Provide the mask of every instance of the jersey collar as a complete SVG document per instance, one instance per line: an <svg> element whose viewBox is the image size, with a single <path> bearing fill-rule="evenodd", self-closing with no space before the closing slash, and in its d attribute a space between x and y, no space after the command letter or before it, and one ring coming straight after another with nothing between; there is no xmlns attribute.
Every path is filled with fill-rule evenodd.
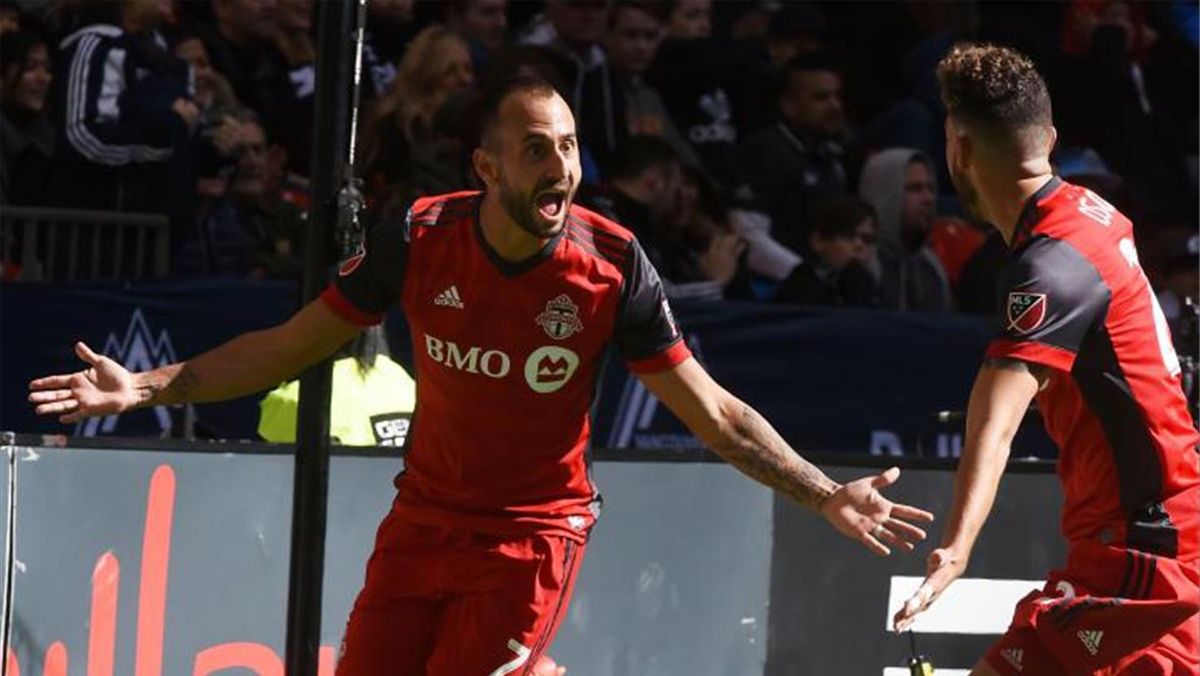
<svg viewBox="0 0 1200 676"><path fill-rule="evenodd" d="M532 255L520 261L512 262L501 257L487 241L482 230L480 209L482 198L476 206L474 222L474 229L476 240L485 256L501 275L507 278L515 277L530 270L546 259L552 256L559 242L566 231L566 225L543 245L543 247Z"/></svg>
<svg viewBox="0 0 1200 676"><path fill-rule="evenodd" d="M1014 249L1030 236L1034 228L1043 215L1040 203L1060 187L1064 182L1056 176L1052 176L1047 182L1028 198L1023 207L1008 248Z"/></svg>

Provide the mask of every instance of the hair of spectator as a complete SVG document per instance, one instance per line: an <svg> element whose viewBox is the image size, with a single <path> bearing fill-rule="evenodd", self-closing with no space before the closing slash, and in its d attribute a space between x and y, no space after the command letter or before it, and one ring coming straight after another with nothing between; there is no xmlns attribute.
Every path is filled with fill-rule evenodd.
<svg viewBox="0 0 1200 676"><path fill-rule="evenodd" d="M948 116L965 125L985 142L1024 152L1031 149L1030 144L1035 142L1040 149L1043 141L1041 131L1053 125L1051 101L1046 85L1029 58L1012 49L991 44L959 43L938 64L936 73Z"/></svg>
<svg viewBox="0 0 1200 676"><path fill-rule="evenodd" d="M336 359L351 357L355 359L360 374L365 375L374 368L376 360L379 356L390 357L390 352L387 340L387 335L382 325L375 325L365 329L338 351Z"/></svg>
<svg viewBox="0 0 1200 676"><path fill-rule="evenodd" d="M521 93L528 93L550 98L558 93L546 79L527 75L517 75L497 83L485 90L479 101L478 108L479 141L480 145L490 150L496 149L495 129L499 121L501 106L511 96Z"/></svg>
<svg viewBox="0 0 1200 676"><path fill-rule="evenodd" d="M48 46L48 42L42 35L23 28L5 36L0 43L0 76L7 87L11 69L16 68L18 74L26 67L32 51L39 45Z"/></svg>
<svg viewBox="0 0 1200 676"><path fill-rule="evenodd" d="M396 77L389 91L378 102L375 114L375 124L386 124L388 120L394 120L407 139L412 140L416 123L432 124L433 117L444 101L446 93L439 90L442 64L438 62L443 57L443 47L452 41L468 51L467 41L461 36L440 24L434 24L423 29L409 45L399 63Z"/></svg>
<svg viewBox="0 0 1200 676"><path fill-rule="evenodd" d="M821 239L844 238L853 237L858 225L866 219L876 220L875 209L868 203L852 195L839 195L825 199L813 208L811 233Z"/></svg>
<svg viewBox="0 0 1200 676"><path fill-rule="evenodd" d="M786 94L794 76L802 72L832 72L841 75L841 66L839 62L831 52L824 50L820 50L795 56L784 63L779 72L777 83L777 98Z"/></svg>
<svg viewBox="0 0 1200 676"><path fill-rule="evenodd" d="M659 24L665 24L669 19L671 6L660 1L650 0L612 0L607 16L607 29L612 30L616 25L619 13L623 11L640 11L651 17Z"/></svg>
<svg viewBox="0 0 1200 676"><path fill-rule="evenodd" d="M651 170L667 167L679 161L678 154L670 144L659 136L643 135L635 135L629 137L618 149L611 161L609 169L609 177L614 180L636 178Z"/></svg>

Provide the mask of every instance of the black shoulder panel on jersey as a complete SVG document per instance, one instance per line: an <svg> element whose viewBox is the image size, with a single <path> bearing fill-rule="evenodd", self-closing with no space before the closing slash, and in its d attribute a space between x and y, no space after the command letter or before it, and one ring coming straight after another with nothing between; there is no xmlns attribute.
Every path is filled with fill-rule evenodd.
<svg viewBox="0 0 1200 676"><path fill-rule="evenodd" d="M1001 273L998 285L1001 328L1000 336L1008 340L1038 342L1077 353L1088 333L1102 327L1111 297L1111 291L1094 265L1069 242L1038 234L1016 249Z"/></svg>
<svg viewBox="0 0 1200 676"><path fill-rule="evenodd" d="M681 338L670 311L660 277L637 242L633 239L630 243L630 251L624 271L625 276L615 329L615 339L624 358L630 361L637 361L649 358L662 352Z"/></svg>
<svg viewBox="0 0 1200 676"><path fill-rule="evenodd" d="M363 251L345 263L334 282L342 294L356 307L364 312L375 314L385 311L400 298L407 267L409 246L408 220L392 219L375 223L366 233Z"/></svg>
<svg viewBox="0 0 1200 676"><path fill-rule="evenodd" d="M573 215L568 215L565 226L567 238L591 254L607 260L623 270L627 264L631 254L631 240L623 239L615 234L607 232Z"/></svg>
<svg viewBox="0 0 1200 676"><path fill-rule="evenodd" d="M1121 505L1128 518L1127 543L1133 548L1165 556L1175 556L1178 546L1178 532L1161 506L1163 466L1155 445L1138 404L1118 361L1112 342L1106 330L1102 329L1091 334L1080 351L1072 370L1072 375L1086 404L1101 425L1117 471Z"/></svg>

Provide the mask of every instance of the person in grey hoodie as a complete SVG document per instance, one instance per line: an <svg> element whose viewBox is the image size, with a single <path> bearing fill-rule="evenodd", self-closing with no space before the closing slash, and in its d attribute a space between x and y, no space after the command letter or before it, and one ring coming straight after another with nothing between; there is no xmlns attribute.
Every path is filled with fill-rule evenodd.
<svg viewBox="0 0 1200 676"><path fill-rule="evenodd" d="M953 309L950 283L943 264L928 242L935 215L936 184L933 163L928 156L917 150L906 148L892 148L874 154L867 161L861 173L858 192L860 197L872 205L877 213L879 243L873 260L867 266L879 281L882 306L902 310L944 312Z"/></svg>

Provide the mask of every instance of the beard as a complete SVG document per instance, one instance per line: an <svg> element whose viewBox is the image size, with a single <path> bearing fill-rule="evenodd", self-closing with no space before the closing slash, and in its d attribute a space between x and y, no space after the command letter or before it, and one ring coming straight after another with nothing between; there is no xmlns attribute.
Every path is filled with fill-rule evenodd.
<svg viewBox="0 0 1200 676"><path fill-rule="evenodd" d="M554 236L565 227L567 213L573 200L574 190L573 185L564 190L563 197L558 213L551 219L543 216L539 208L537 197L542 192L556 188L561 189L561 184L551 182L538 185L531 192L523 192L512 186L501 176L499 182L500 203L507 214L522 230L539 239L546 239Z"/></svg>
<svg viewBox="0 0 1200 676"><path fill-rule="evenodd" d="M950 179L962 206L964 211L971 220L982 222L984 220L981 211L978 191L965 175L957 173L952 166L948 166Z"/></svg>

